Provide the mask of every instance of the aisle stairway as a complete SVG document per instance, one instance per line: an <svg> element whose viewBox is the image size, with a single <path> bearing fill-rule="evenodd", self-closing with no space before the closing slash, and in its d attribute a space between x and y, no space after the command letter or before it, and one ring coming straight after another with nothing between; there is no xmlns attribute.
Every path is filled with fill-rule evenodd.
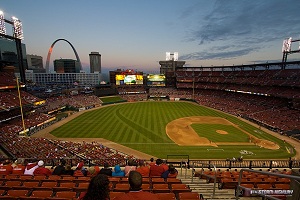
<svg viewBox="0 0 300 200"><path fill-rule="evenodd" d="M184 183L188 185L192 191L201 194L204 199L210 200L222 200L235 199L235 193L234 189L218 189L218 184L216 184L215 193L215 195L213 195L214 183L207 183L206 180L195 177L192 179L191 173L187 172L186 174L181 174L180 172L178 178ZM259 197L241 197L238 199L243 200L260 200L263 198Z"/></svg>

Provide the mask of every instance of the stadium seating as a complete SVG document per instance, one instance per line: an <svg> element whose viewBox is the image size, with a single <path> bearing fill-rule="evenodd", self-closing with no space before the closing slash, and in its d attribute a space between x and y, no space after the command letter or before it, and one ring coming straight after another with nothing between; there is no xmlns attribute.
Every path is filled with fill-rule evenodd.
<svg viewBox="0 0 300 200"><path fill-rule="evenodd" d="M196 192L182 192L184 193L180 193L178 194L179 200L198 200L200 199L200 195Z"/></svg>
<svg viewBox="0 0 300 200"><path fill-rule="evenodd" d="M3 196L1 196L1 199L18 199L22 197L27 197L29 193L29 190L18 190L11 189L7 190L7 193Z"/></svg>
<svg viewBox="0 0 300 200"><path fill-rule="evenodd" d="M165 183L155 183L157 184L152 184L152 192L155 193L166 193L170 192L169 185Z"/></svg>
<svg viewBox="0 0 300 200"><path fill-rule="evenodd" d="M129 190L129 184L127 183L117 183L114 188L113 191L116 192L128 192Z"/></svg>
<svg viewBox="0 0 300 200"><path fill-rule="evenodd" d="M76 192L70 191L60 191L56 192L56 193L53 199L57 199L55 198L60 199L64 198L67 199L75 199L76 197Z"/></svg>
<svg viewBox="0 0 300 200"><path fill-rule="evenodd" d="M188 185L184 184L172 184L170 188L173 193L180 193L187 192L191 192L191 190Z"/></svg>
<svg viewBox="0 0 300 200"><path fill-rule="evenodd" d="M175 194L173 193L156 193L156 196L161 200L175 200L176 198Z"/></svg>

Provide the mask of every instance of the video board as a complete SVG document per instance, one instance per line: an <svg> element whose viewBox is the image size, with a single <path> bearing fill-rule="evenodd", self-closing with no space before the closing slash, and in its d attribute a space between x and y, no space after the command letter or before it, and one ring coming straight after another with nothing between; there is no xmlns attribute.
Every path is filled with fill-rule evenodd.
<svg viewBox="0 0 300 200"><path fill-rule="evenodd" d="M116 77L116 85L133 85L131 84L142 85L143 83L143 75L129 74L117 74Z"/></svg>
<svg viewBox="0 0 300 200"><path fill-rule="evenodd" d="M151 74L147 75L147 86L154 87L159 87L166 86L166 78L164 74Z"/></svg>

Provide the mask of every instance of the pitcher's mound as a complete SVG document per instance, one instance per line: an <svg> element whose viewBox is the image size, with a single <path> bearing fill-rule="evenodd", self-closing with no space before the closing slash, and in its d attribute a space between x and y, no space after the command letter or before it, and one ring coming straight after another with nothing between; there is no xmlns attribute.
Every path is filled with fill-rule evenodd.
<svg viewBox="0 0 300 200"><path fill-rule="evenodd" d="M224 135L228 134L229 133L223 130L216 130L217 133Z"/></svg>

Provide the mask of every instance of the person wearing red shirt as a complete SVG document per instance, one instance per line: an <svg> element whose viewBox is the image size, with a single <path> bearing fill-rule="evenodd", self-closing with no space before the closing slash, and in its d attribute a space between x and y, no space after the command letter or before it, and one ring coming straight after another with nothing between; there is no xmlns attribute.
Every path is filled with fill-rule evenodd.
<svg viewBox="0 0 300 200"><path fill-rule="evenodd" d="M157 200L160 198L153 193L142 191L141 185L142 187L142 176L139 172L135 171L130 171L129 175L128 180L130 187L130 191L113 199L116 200L149 200Z"/></svg>
<svg viewBox="0 0 300 200"><path fill-rule="evenodd" d="M144 177L149 177L150 169L148 166L145 166L145 162L142 160L139 161L139 167L135 170L138 172Z"/></svg>
<svg viewBox="0 0 300 200"><path fill-rule="evenodd" d="M35 170L36 169L40 166L37 165L37 160L35 160L32 162L27 163L24 171L24 175L33 175L33 173Z"/></svg>
<svg viewBox="0 0 300 200"><path fill-rule="evenodd" d="M13 170L13 166L12 168L11 163L9 160L5 160L3 164L3 165L0 166L0 174L5 175L12 174Z"/></svg>
<svg viewBox="0 0 300 200"><path fill-rule="evenodd" d="M166 162L166 160L163 160L163 163L161 165L164 169L164 171L167 171L169 168Z"/></svg>
<svg viewBox="0 0 300 200"><path fill-rule="evenodd" d="M162 160L161 159L157 159L156 162L156 164L151 166L150 167L150 172L149 176L151 177L158 176L156 177L161 177L162 173L163 175L164 169L161 165L162 164Z"/></svg>
<svg viewBox="0 0 300 200"><path fill-rule="evenodd" d="M154 163L154 158L151 158L150 161L149 166L155 165L156 163L155 161Z"/></svg>
<svg viewBox="0 0 300 200"><path fill-rule="evenodd" d="M38 168L35 169L33 173L33 175L43 175L48 176L52 175L52 172L47 168L45 168L44 163L41 159L38 163Z"/></svg>
<svg viewBox="0 0 300 200"><path fill-rule="evenodd" d="M166 171L162 174L162 178L176 178L178 174L178 172L172 164L171 163L168 167L168 170Z"/></svg>
<svg viewBox="0 0 300 200"><path fill-rule="evenodd" d="M25 160L20 158L18 159L17 160L14 167L13 168L12 174L20 174L18 175L24 174L25 168L24 161Z"/></svg>

